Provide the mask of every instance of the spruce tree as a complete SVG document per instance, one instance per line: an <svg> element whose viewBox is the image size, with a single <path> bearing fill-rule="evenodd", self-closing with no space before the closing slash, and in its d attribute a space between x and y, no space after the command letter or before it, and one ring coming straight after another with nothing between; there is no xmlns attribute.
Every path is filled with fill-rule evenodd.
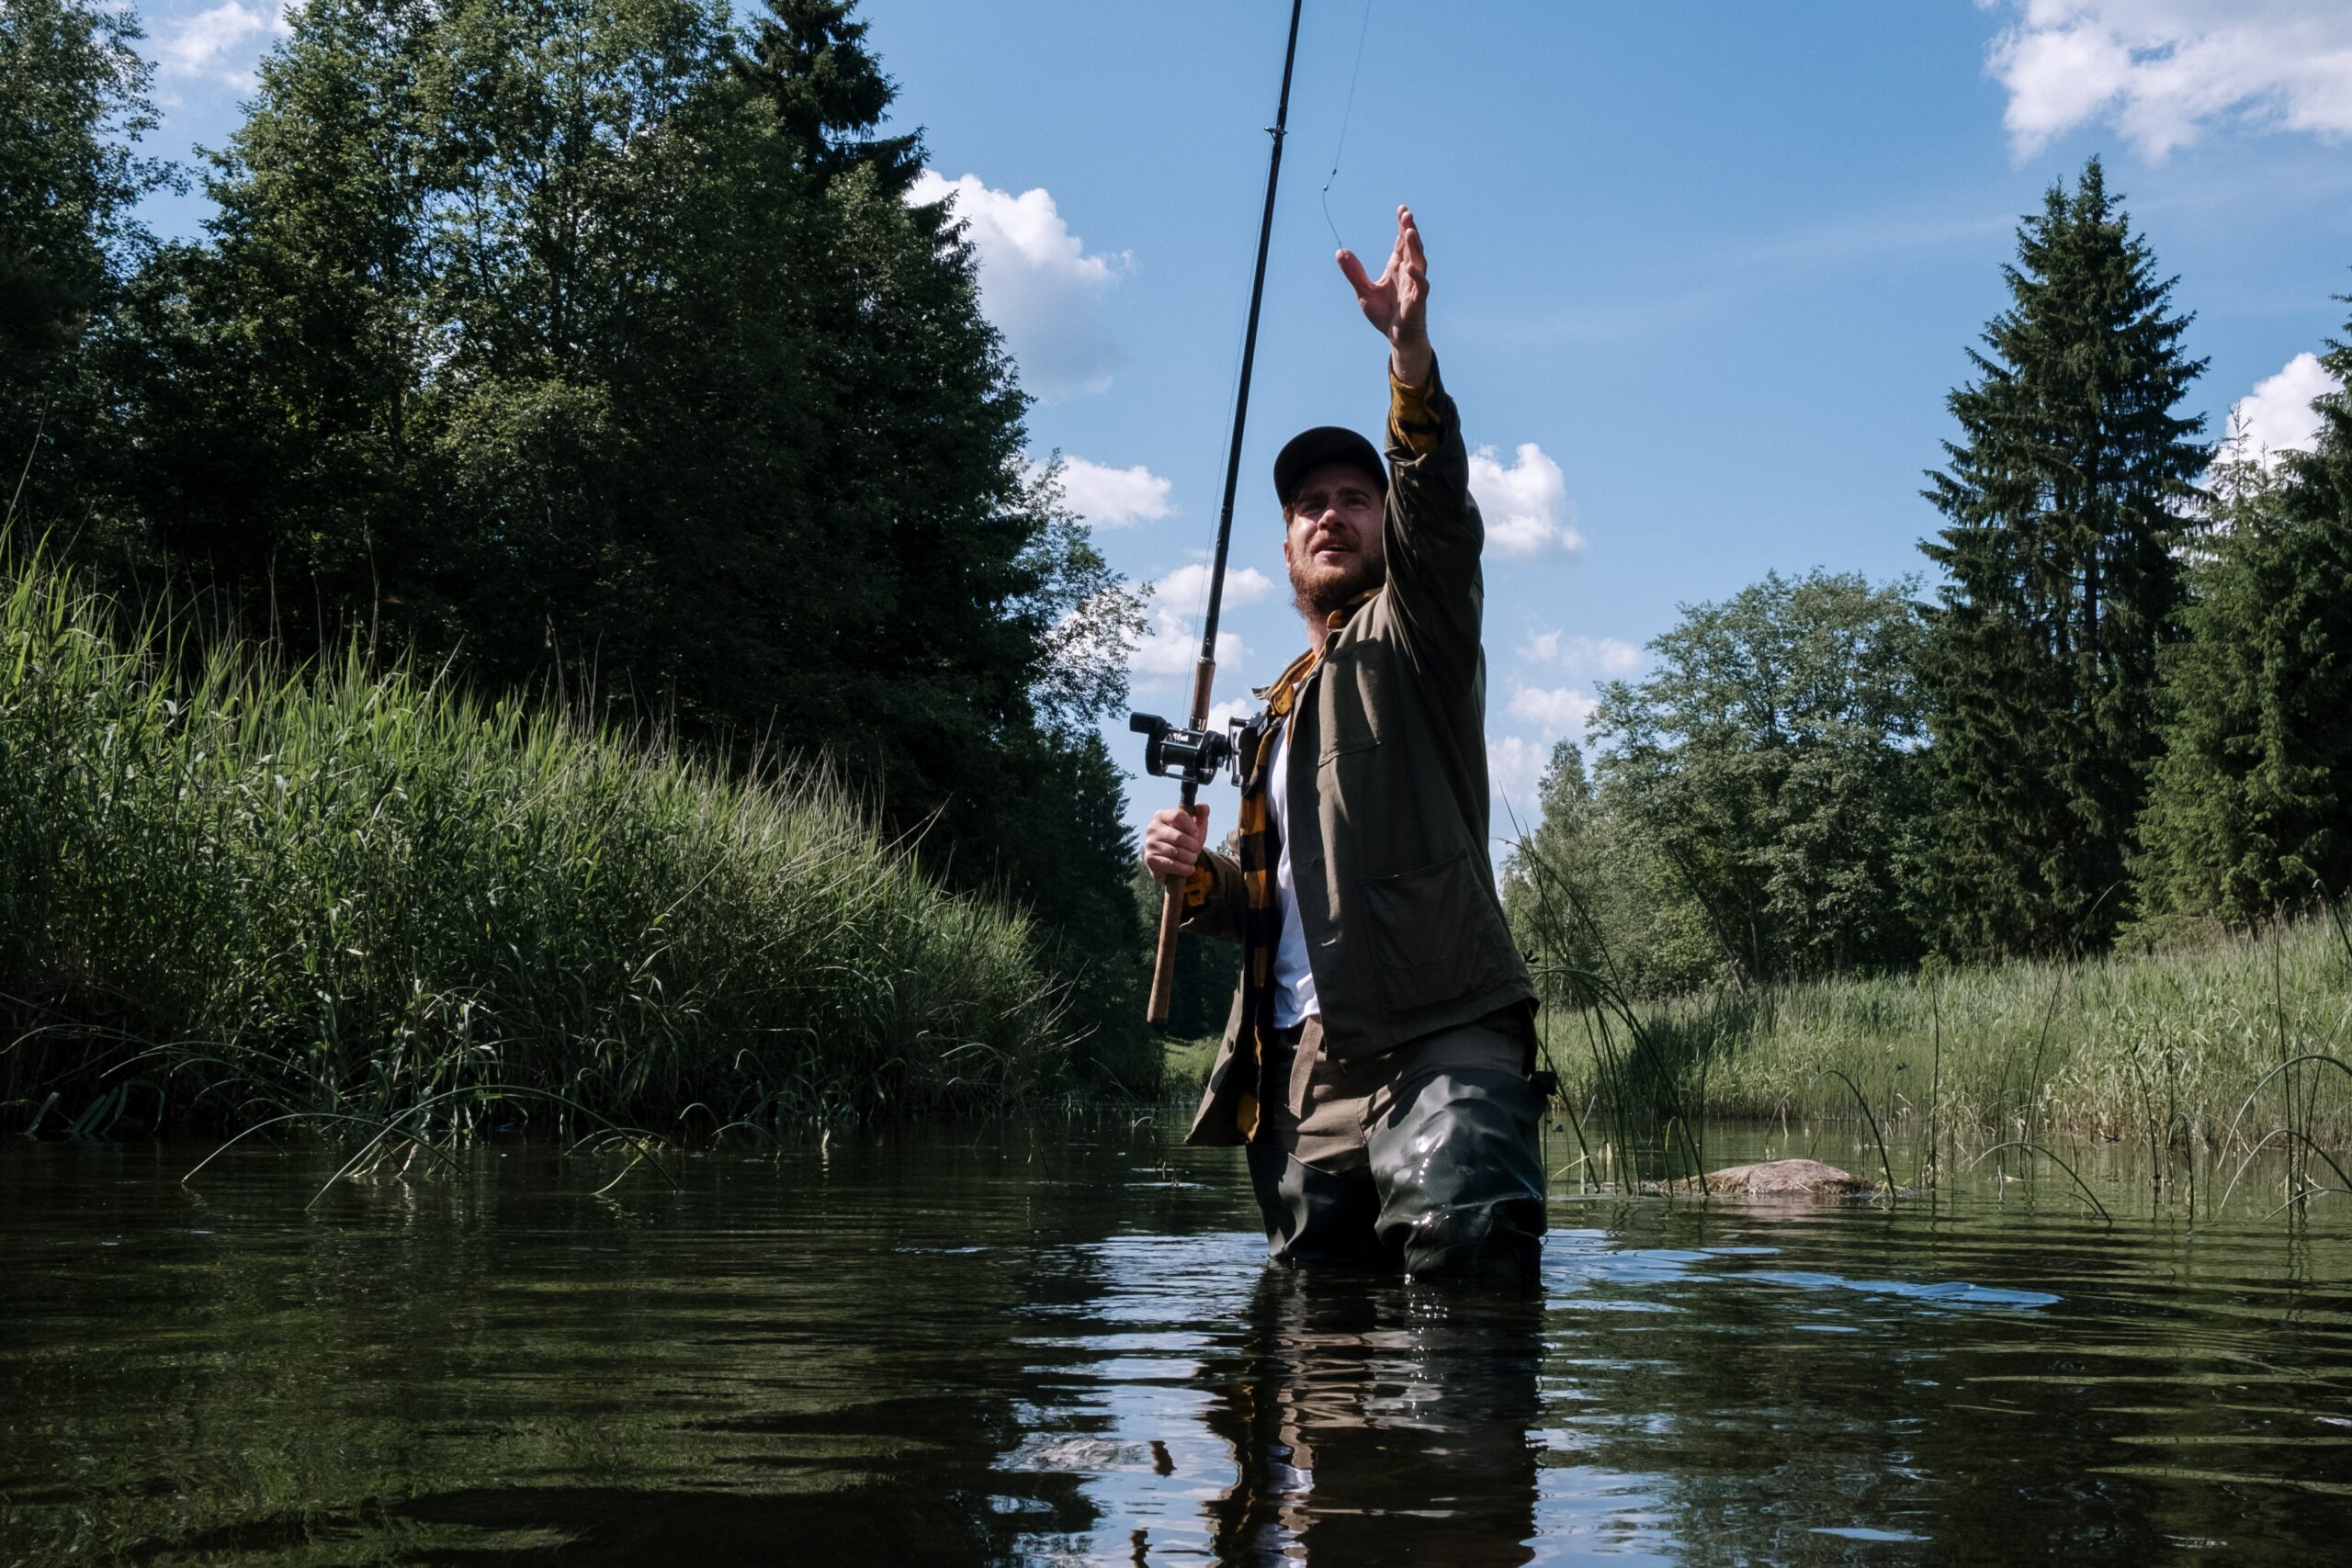
<svg viewBox="0 0 2352 1568"><path fill-rule="evenodd" d="M1987 324L1984 353L1970 352L1979 378L1948 399L1963 433L1925 493L1950 523L1923 550L1944 570L1924 662L1938 806L1927 903L1940 913L1939 944L1957 957L2066 952L2104 943L2128 911L2127 865L2156 741L2157 650L2177 636L2181 571L2176 553L2209 451L2197 439L2203 421L2174 411L2203 364L2180 347L2191 318L2169 310L2174 280L2158 277L2154 254L2109 191L2095 158L2072 193L2053 185L2041 212L2019 224L2018 262L2004 268L2013 305Z"/></svg>
<svg viewBox="0 0 2352 1568"><path fill-rule="evenodd" d="M767 0L768 15L752 30L738 69L768 97L804 171L823 181L861 166L872 167L888 195L902 197L920 173L922 157L919 134L875 135L897 91L864 42L870 24L854 19L854 0Z"/></svg>
<svg viewBox="0 0 2352 1568"><path fill-rule="evenodd" d="M2320 897L2340 897L2352 884L2352 343L2334 342L2324 360L2339 389L2314 402L2324 425L2315 451L2286 453L2274 469L2252 453L2224 466L2222 506L2192 552L2191 595L2183 615L2190 638L2166 650L2165 668L2165 750L2155 772L2142 830L2145 852L2138 869L2145 912L2154 929L2188 917L2243 924Z"/></svg>

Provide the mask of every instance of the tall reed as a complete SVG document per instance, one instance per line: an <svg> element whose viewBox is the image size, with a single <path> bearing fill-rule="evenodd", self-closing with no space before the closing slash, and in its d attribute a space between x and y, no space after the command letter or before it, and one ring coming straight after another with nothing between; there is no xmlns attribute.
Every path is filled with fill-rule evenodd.
<svg viewBox="0 0 2352 1568"><path fill-rule="evenodd" d="M945 894L823 776L773 765L728 773L636 735L511 699L481 700L413 667L377 671L356 650L322 668L285 670L247 647L192 655L164 619L133 619L52 566L0 540L0 1091L17 1122L241 1124L291 1111L505 1122L567 1106L671 1132L998 1105L1055 1083L1067 1060L1067 1035L1024 919L989 902Z"/></svg>
<svg viewBox="0 0 2352 1568"><path fill-rule="evenodd" d="M1927 1133L1917 1179L1934 1188L1963 1135L1985 1145L1977 1158L2027 1154L2059 1168L2103 1214L2105 1205L2047 1140L2055 1134L2145 1150L2148 1179L2159 1191L2182 1177L2194 1210L2201 1163L2209 1212L2267 1149L2283 1151L2279 1191L2297 1213L2319 1195L2352 1195L2352 1163L2330 1150L2352 1134L2352 929L2340 904L2250 933L2209 932L2203 942L2077 962L2031 962L1742 988L1659 1000L1628 999L1618 984L1618 964L1573 879L1522 836L1515 853L1555 942L1536 966L1560 1001L1546 1010L1545 1048L1589 1173L1597 1165L1588 1131L1597 1125L1625 1154L1625 1182L1640 1183L1644 1142L1669 1177L1679 1151L1697 1168L1703 1151L1688 1131L1709 1116L1843 1121L1857 1111L1871 1129L1889 1192L1896 1186L1882 1124L1916 1116Z"/></svg>
<svg viewBox="0 0 2352 1568"><path fill-rule="evenodd" d="M2200 944L2068 963L2023 961L1985 967L1765 987L1743 997L1682 998L1646 1008L1651 1034L1674 1059L1708 1060L1707 1106L1717 1114L1841 1113L1845 1094L1815 1078L1832 1068L1850 1076L1874 1106L2030 1138L2045 1126L2138 1144L2211 1138L2226 1128L2249 1090L2297 1052L2344 1055L2352 1021L2352 958L2333 922L2324 918L2249 934L2215 933ZM2352 1095L2319 1071L2286 1077L2272 1090L2299 1128L2336 1138L2352 1133Z"/></svg>

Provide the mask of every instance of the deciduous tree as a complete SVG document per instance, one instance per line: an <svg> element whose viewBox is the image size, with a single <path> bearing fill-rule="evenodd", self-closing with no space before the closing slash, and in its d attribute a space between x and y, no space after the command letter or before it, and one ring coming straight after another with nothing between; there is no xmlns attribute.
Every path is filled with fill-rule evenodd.
<svg viewBox="0 0 2352 1568"><path fill-rule="evenodd" d="M1532 964L1539 992L1549 1004L1590 1005L1611 995L1651 998L1729 983L1735 976L1702 908L1639 826L1597 790L1577 744L1557 741L1537 791L1541 818L1511 848L1504 865L1503 899L1510 928Z"/></svg>
<svg viewBox="0 0 2352 1568"><path fill-rule="evenodd" d="M118 295L152 242L135 215L138 200L175 177L167 165L137 155L137 141L157 123L150 95L153 70L135 51L141 33L130 11L107 11L77 0L10 0L0 11L0 507L40 526L79 529L113 483L107 457L115 445L107 361Z"/></svg>
<svg viewBox="0 0 2352 1568"><path fill-rule="evenodd" d="M1649 644L1657 666L1644 681L1606 684L1590 727L1600 746L1600 799L1626 819L1703 913L1727 965L1755 980L1896 964L1917 954L1912 866L1918 820L1920 713L1915 678L1919 629L1905 581L1874 589L1859 576L1815 571L1794 581L1774 574L1721 604L1685 606L1679 625Z"/></svg>

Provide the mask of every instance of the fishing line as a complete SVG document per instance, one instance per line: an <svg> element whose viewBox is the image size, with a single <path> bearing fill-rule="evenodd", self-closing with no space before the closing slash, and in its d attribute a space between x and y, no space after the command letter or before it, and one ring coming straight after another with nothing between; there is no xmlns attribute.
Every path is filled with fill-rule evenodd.
<svg viewBox="0 0 2352 1568"><path fill-rule="evenodd" d="M1346 248L1329 209L1329 194L1340 168L1359 79L1372 7L1372 0L1365 0L1363 14L1341 124L1331 166L1321 189L1322 209L1337 247L1342 249Z"/></svg>
<svg viewBox="0 0 2352 1568"><path fill-rule="evenodd" d="M1322 211L1337 248L1347 248L1329 210L1328 197L1340 167L1360 81L1362 64L1367 39L1373 0L1365 0L1334 155L1320 192ZM1204 615L1210 586L1205 576L1185 621L1191 626L1199 626ZM1239 384L1243 345L1237 341L1229 377L1228 403Z"/></svg>
<svg viewBox="0 0 2352 1568"><path fill-rule="evenodd" d="M1200 641L1210 592L1210 573L1204 570L1200 584L1190 604L1184 622L1189 638L1195 642ZM1225 407L1232 407L1239 388L1246 344L1238 334L1233 345ZM1210 472L1215 472L1227 457L1224 434L1220 432L1219 444L1207 467Z"/></svg>

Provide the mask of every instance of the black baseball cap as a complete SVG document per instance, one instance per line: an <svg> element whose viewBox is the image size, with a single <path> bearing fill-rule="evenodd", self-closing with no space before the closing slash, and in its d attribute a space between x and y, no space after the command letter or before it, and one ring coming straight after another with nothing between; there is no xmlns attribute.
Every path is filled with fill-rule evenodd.
<svg viewBox="0 0 2352 1568"><path fill-rule="evenodd" d="M1278 499L1286 508L1307 475L1325 465L1342 463L1361 468L1373 479L1378 491L1385 496L1388 484L1385 466L1374 444L1353 430L1335 426L1320 426L1303 431L1284 445L1274 462L1273 475Z"/></svg>

